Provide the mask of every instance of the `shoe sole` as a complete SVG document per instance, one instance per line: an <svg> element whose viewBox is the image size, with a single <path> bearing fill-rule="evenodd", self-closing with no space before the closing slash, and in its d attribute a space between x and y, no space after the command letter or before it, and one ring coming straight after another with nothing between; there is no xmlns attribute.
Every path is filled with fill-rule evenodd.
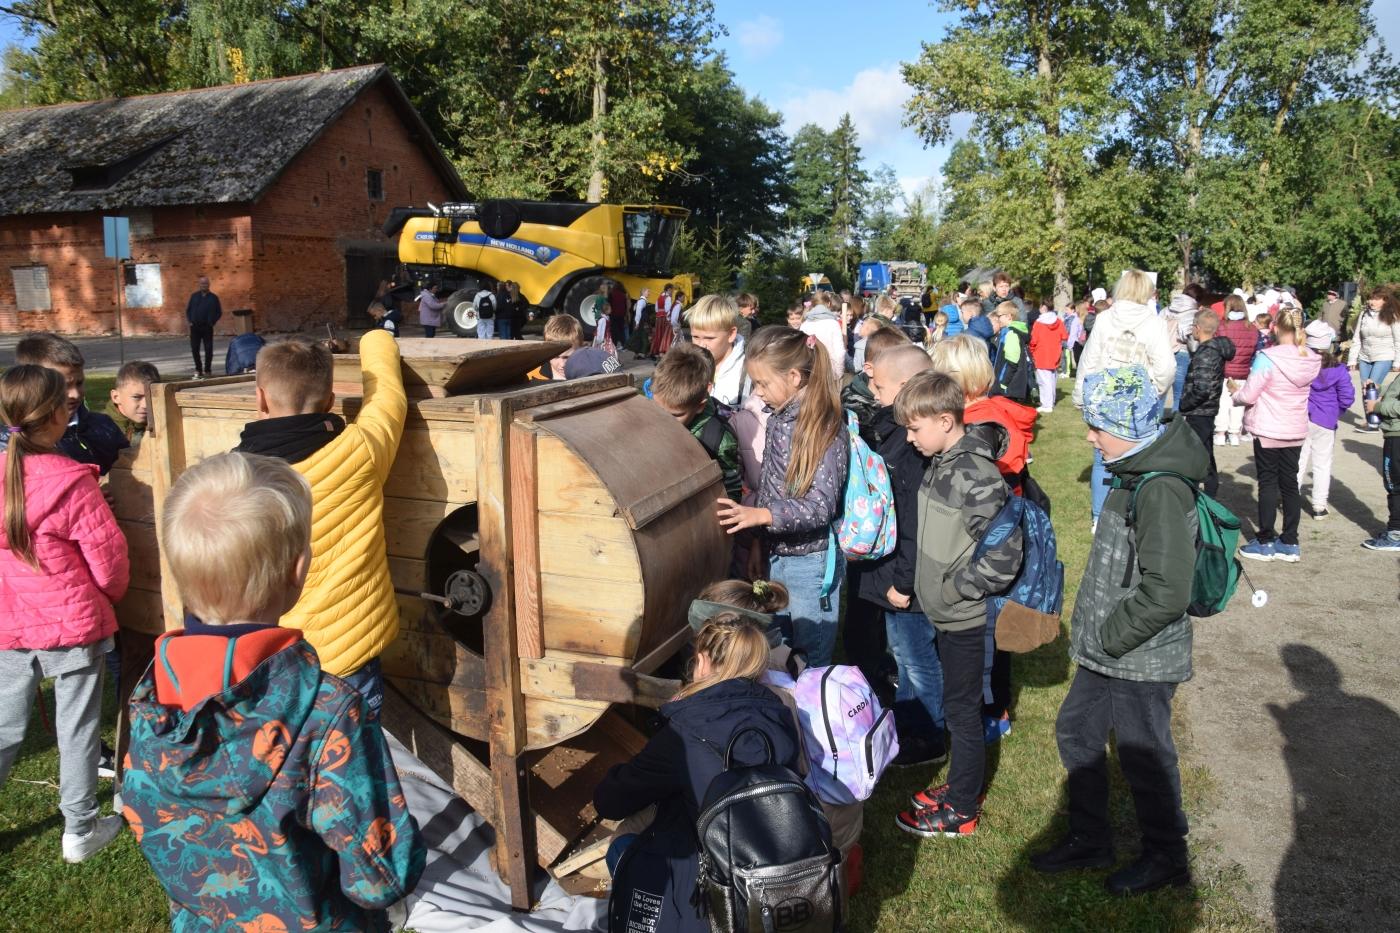
<svg viewBox="0 0 1400 933"><path fill-rule="evenodd" d="M97 770L98 777L104 779L113 779L116 777L116 773L114 769L105 767L99 767Z"/></svg>
<svg viewBox="0 0 1400 933"><path fill-rule="evenodd" d="M971 832L951 831L933 831L921 830L904 823L896 817L895 822L898 827L908 833L923 838L936 838L940 837L953 838L966 838L976 834L975 827Z"/></svg>
<svg viewBox="0 0 1400 933"><path fill-rule="evenodd" d="M943 798L939 798L937 804L932 804L924 802L918 799L918 793L911 795L910 800L911 806L916 809L928 809L936 805L941 805ZM986 798L986 793L982 793L977 798L977 806L980 813Z"/></svg>
<svg viewBox="0 0 1400 933"><path fill-rule="evenodd" d="M1237 556L1247 559L1264 562L1272 561L1276 559L1274 554L1259 554L1248 552L1242 550L1237 552Z"/></svg>
<svg viewBox="0 0 1400 933"><path fill-rule="evenodd" d="M1361 547L1380 552L1385 552L1389 551L1400 552L1400 545L1376 545L1371 541L1363 541Z"/></svg>
<svg viewBox="0 0 1400 933"><path fill-rule="evenodd" d="M1292 563L1296 563L1301 561L1301 555L1287 554L1275 552L1272 559L1276 561Z"/></svg>

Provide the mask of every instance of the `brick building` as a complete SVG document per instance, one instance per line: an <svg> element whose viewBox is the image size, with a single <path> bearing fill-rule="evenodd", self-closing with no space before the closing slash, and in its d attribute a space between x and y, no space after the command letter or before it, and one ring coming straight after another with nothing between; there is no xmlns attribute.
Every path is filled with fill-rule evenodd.
<svg viewBox="0 0 1400 933"><path fill-rule="evenodd" d="M123 215L131 221L131 268L123 271L123 332L131 334L184 332L184 308L200 274L207 274L226 311L218 330L233 331L232 309L252 308L258 330L295 332L315 327L361 323L379 279L395 267L396 245L379 230L391 207L463 199L467 195L456 172L387 68L370 65L317 74L173 93L0 112L0 331L47 330L80 334L115 333L118 283L115 261L104 258L103 216Z"/></svg>

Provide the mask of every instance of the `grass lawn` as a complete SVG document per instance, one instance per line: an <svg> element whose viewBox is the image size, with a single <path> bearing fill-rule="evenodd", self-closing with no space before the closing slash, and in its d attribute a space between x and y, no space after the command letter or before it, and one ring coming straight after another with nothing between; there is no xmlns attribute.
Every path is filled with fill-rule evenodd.
<svg viewBox="0 0 1400 933"><path fill-rule="evenodd" d="M1243 880L1198 865L1196 893L1163 892L1132 900L1111 899L1101 888L1102 873L1072 873L1047 879L1030 870L1026 856L1045 847L1064 830L1063 772L1054 743L1054 720L1071 675L1065 638L1031 655L1015 658L1015 732L990 754L991 784L978 834L970 839L922 840L896 829L893 818L914 790L942 780L942 769L890 771L866 809L864 887L852 903L851 931L998 930L1261 930L1265 928L1243 908L1236 897ZM7 930L155 930L165 928L166 903L129 833L84 866L65 866L59 857L62 821L57 808L58 764L52 734L36 713L21 757L0 794L0 926ZM1090 458L1081 420L1066 399L1044 425L1034 449L1033 473L1053 500L1060 555L1067 567L1067 619L1089 547L1087 471ZM1131 804L1115 771L1115 808L1120 852L1125 856L1137 850ZM1183 774L1188 812L1194 817L1211 807L1211 786L1204 771L1186 767ZM111 377L88 377L88 404L98 411L105 405ZM1177 737L1185 762L1190 760L1190 738L1178 722ZM114 713L109 700L105 716L110 742ZM99 785L99 795L110 801L111 784Z"/></svg>

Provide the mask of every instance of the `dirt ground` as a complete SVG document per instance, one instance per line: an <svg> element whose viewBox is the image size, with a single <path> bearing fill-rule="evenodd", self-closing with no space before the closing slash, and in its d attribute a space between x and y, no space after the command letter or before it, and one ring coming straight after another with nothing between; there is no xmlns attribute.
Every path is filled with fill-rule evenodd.
<svg viewBox="0 0 1400 933"><path fill-rule="evenodd" d="M1385 497L1380 476L1380 435L1358 432L1354 414L1339 427L1329 517L1318 522L1309 516L1309 487L1305 484L1301 564L1244 562L1246 571L1269 596L1266 608L1252 609L1245 582L1228 612L1196 624L1195 678L1180 691L1191 733L1189 761L1209 768L1216 786L1215 807L1192 828L1197 855L1242 865L1250 885L1247 896L1262 918L1283 930L1400 930L1400 836L1395 821L1400 802L1400 673L1396 663L1400 615L1400 558L1358 546L1385 527ZM1222 477L1220 497L1252 531L1257 520L1252 450L1248 444L1215 448Z"/></svg>

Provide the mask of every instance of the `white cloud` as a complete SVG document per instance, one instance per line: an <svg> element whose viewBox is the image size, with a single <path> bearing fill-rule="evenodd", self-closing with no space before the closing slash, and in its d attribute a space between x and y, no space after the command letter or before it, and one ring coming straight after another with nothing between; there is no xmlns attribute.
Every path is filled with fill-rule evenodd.
<svg viewBox="0 0 1400 933"><path fill-rule="evenodd" d="M779 21L770 15L763 14L754 19L741 22L735 27L735 38L741 49L748 55L759 55L770 52L779 46L784 40L782 27Z"/></svg>
<svg viewBox="0 0 1400 933"><path fill-rule="evenodd" d="M911 96L911 90L904 80L898 64L888 64L865 69L857 73L845 87L839 89L813 88L786 101L781 107L789 133L809 122L828 130L833 129L844 113L849 113L863 143L869 144L889 135L908 131L902 129L904 103Z"/></svg>

